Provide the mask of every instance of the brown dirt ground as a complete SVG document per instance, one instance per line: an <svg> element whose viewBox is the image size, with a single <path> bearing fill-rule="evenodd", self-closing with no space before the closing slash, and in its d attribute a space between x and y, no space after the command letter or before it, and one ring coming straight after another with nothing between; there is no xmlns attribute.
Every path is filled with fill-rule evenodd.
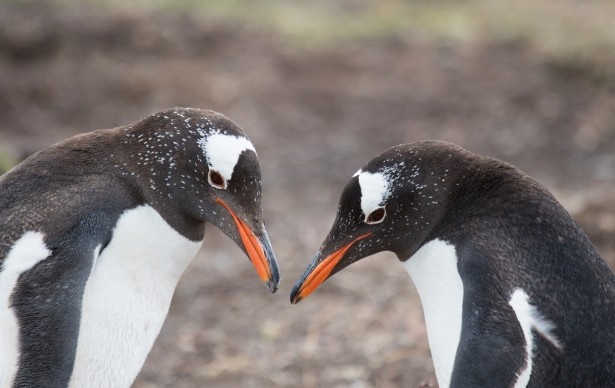
<svg viewBox="0 0 615 388"><path fill-rule="evenodd" d="M425 382L435 383L421 311L413 285L392 255L384 254L358 263L331 279L309 299L294 307L288 303L289 291L325 235L333 219L339 193L349 177L368 160L391 145L425 139L441 139L513 163L548 186L581 223L612 266L615 262L615 93L572 74L553 74L533 48L522 43L496 44L487 42L461 45L425 44L404 36L367 42L348 42L308 49L266 30L245 27L239 23L162 13L132 14L46 6L0 5L0 140L19 158L76 133L130 123L152 112L177 105L209 108L228 114L246 130L258 149L264 176L264 209L270 235L284 275L279 293L270 296L239 249L213 228L209 228L203 250L180 281L167 321L134 387L416 387Z"/></svg>

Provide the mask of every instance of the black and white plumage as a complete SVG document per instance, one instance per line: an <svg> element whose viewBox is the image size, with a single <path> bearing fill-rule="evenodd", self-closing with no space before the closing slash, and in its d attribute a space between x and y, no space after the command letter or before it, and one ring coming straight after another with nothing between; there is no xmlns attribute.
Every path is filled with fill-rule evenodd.
<svg viewBox="0 0 615 388"><path fill-rule="evenodd" d="M0 387L128 387L137 375L164 321L178 279L200 248L207 221L217 226L246 252L261 278L275 292L279 279L278 269L262 219L260 166L254 148L241 129L222 114L196 109L173 109L151 115L133 125L76 136L35 154L0 178L0 361Z"/></svg>
<svg viewBox="0 0 615 388"><path fill-rule="evenodd" d="M615 277L576 222L546 189L511 165L489 158L478 156L448 143L427 141L393 147L371 161L352 178L343 191L335 222L321 248L292 291L291 302L298 303L329 277L355 261L381 251L391 251L396 254L415 283L423 306L431 351L440 387L582 387L615 385Z"/></svg>

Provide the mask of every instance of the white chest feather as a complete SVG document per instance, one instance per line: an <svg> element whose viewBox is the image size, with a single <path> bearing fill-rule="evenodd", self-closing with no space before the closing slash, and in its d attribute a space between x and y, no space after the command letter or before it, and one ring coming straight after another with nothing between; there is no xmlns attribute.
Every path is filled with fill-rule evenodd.
<svg viewBox="0 0 615 388"><path fill-rule="evenodd" d="M125 212L119 219L111 241L101 254L97 257L84 291L80 328L74 369L69 387L123 387L131 384L141 368L159 332L168 311L173 293L180 276L199 250L201 243L188 240L171 228L152 207L142 206Z"/></svg>
<svg viewBox="0 0 615 388"><path fill-rule="evenodd" d="M20 275L34 267L37 263L47 258L51 253L44 242L44 237L42 233L30 231L25 233L21 238L14 243L3 263L3 267L0 273L0 387L10 387L16 372L19 359L18 322L9 301Z"/></svg>
<svg viewBox="0 0 615 388"><path fill-rule="evenodd" d="M423 307L428 337L439 387L449 387L461 332L463 293L463 284L457 268L457 258L455 247L442 240L436 239L429 242L422 247L409 259L404 263L404 267L410 275L417 289Z"/></svg>
<svg viewBox="0 0 615 388"><path fill-rule="evenodd" d="M534 351L535 343L532 331L533 330L547 340L552 346L561 351L563 348L556 336L554 335L555 325L541 314L536 307L531 304L528 296L523 289L517 287L513 292L509 301L509 304L513 309L521 327L525 340L526 364L524 368L518 373L518 377L514 387L519 388L526 387L529 382L532 372Z"/></svg>

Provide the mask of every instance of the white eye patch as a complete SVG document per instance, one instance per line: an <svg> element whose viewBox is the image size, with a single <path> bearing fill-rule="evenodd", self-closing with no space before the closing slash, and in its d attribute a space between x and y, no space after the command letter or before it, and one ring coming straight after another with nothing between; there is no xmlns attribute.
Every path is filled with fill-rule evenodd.
<svg viewBox="0 0 615 388"><path fill-rule="evenodd" d="M381 173L375 173L363 172L359 170L358 174L358 179L361 190L361 206L363 213L367 216L377 209L384 205L385 201L387 200L390 193L390 183L386 175Z"/></svg>
<svg viewBox="0 0 615 388"><path fill-rule="evenodd" d="M205 154L210 169L217 171L226 181L230 180L234 169L242 152L246 150L250 150L256 153L254 146L247 138L237 136L222 134L213 134L199 141L199 145Z"/></svg>

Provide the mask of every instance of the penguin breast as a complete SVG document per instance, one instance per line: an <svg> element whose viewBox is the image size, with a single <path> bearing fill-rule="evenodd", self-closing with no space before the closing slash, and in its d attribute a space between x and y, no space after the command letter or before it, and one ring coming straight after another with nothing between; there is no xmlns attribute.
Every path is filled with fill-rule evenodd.
<svg viewBox="0 0 615 388"><path fill-rule="evenodd" d="M77 349L73 372L69 387L129 386L140 370L160 330L168 311L173 293L180 276L199 250L202 243L189 240L175 230L150 206L141 206L127 211L121 215L114 229L111 241L95 260L92 270L84 291Z"/></svg>
<svg viewBox="0 0 615 388"><path fill-rule="evenodd" d="M440 239L435 239L425 244L410 258L403 265L415 284L423 307L428 339L438 382L441 387L448 387L450 383L461 333L463 297L463 284L457 268L458 257L454 246Z"/></svg>

